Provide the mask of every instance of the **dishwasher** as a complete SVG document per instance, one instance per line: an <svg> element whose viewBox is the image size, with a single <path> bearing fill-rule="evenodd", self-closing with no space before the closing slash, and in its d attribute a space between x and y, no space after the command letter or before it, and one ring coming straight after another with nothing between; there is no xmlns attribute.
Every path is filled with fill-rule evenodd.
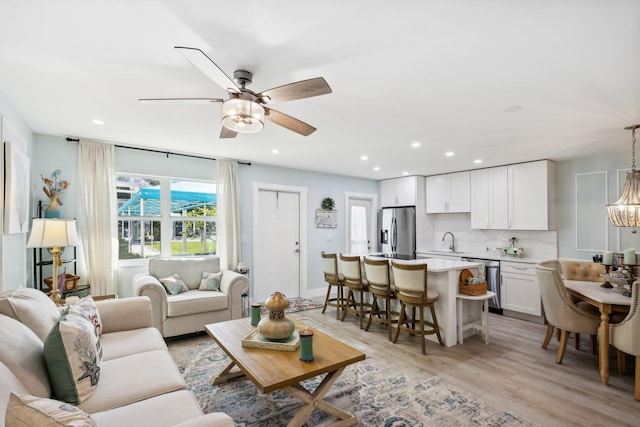
<svg viewBox="0 0 640 427"><path fill-rule="evenodd" d="M487 290L495 292L495 296L489 301L489 310L491 313L504 314L500 304L501 299L500 292L500 261L476 258L468 258L464 257L461 261L477 263L483 263L485 266L485 275L487 283Z"/></svg>

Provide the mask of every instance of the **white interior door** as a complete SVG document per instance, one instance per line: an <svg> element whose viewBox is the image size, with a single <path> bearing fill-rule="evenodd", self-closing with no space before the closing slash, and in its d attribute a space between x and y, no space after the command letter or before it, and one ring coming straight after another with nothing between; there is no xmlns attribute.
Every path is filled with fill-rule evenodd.
<svg viewBox="0 0 640 427"><path fill-rule="evenodd" d="M258 202L257 211L259 215L254 232L256 237L254 256L254 301L263 302L273 293L277 291L284 293L288 298L300 297L300 196L296 193L260 189L258 193Z"/></svg>
<svg viewBox="0 0 640 427"><path fill-rule="evenodd" d="M372 218L372 200L352 197L348 197L347 208L347 253L352 254L367 254L372 252L374 242L372 240L373 229Z"/></svg>

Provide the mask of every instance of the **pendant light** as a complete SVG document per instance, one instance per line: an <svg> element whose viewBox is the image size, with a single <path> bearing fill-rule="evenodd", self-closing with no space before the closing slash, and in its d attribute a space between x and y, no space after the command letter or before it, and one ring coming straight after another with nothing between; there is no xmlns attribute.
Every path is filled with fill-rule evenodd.
<svg viewBox="0 0 640 427"><path fill-rule="evenodd" d="M635 148L636 140L635 131L640 125L637 124L624 128L632 131L632 164L631 171L627 175L623 191L618 201L612 205L607 205L607 214L610 222L617 227L632 227L632 233L636 233L636 227L640 227L640 171L637 171L635 165Z"/></svg>

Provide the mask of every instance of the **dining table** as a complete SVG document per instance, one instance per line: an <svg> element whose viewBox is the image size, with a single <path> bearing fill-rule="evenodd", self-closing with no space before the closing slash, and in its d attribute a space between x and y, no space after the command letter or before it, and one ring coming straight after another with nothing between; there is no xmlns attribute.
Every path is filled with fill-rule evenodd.
<svg viewBox="0 0 640 427"><path fill-rule="evenodd" d="M600 282L571 280L565 280L565 286L569 294L574 296L594 306L600 311L599 344L599 368L602 384L607 385L609 376L609 351L610 317L612 313L628 313L630 309L631 301L630 297L623 295L623 293L614 291L615 288L608 288L602 287Z"/></svg>

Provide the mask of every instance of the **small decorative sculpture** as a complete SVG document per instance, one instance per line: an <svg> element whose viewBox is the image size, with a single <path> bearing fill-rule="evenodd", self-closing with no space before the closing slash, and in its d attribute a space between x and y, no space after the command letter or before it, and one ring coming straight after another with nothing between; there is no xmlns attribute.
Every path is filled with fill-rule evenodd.
<svg viewBox="0 0 640 427"><path fill-rule="evenodd" d="M289 301L283 293L275 292L268 298L264 304L268 311L268 316L263 318L258 324L258 331L265 339L274 341L279 340L286 340L291 336L295 329L295 324L290 319L286 318L284 311L289 305Z"/></svg>

